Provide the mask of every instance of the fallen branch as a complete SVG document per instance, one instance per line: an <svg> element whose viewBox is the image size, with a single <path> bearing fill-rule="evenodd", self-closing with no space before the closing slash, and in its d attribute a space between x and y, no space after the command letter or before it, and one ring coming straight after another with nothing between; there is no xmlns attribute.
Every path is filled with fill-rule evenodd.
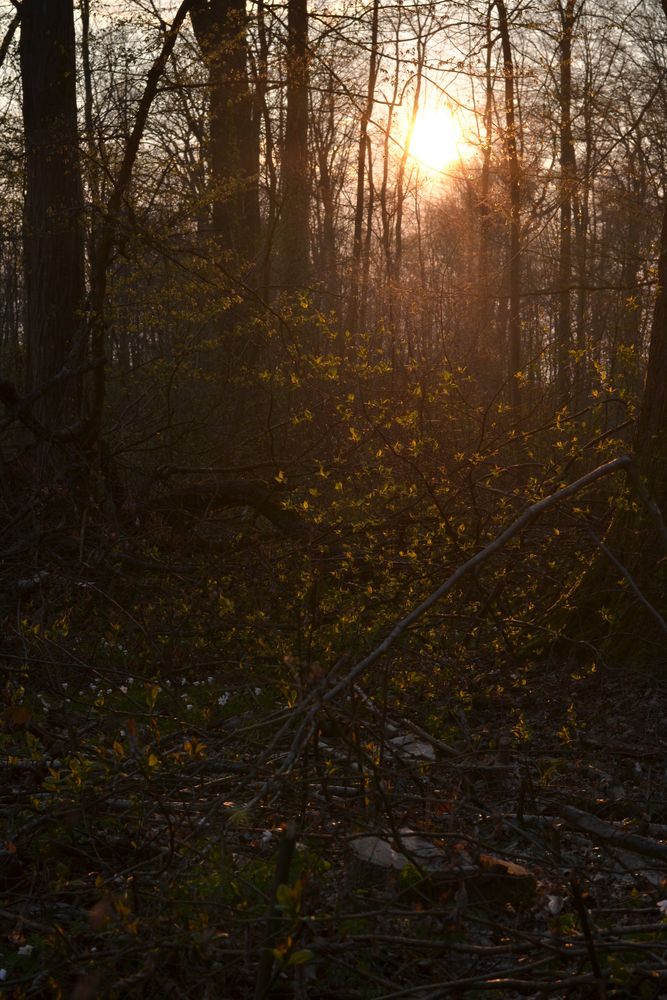
<svg viewBox="0 0 667 1000"><path fill-rule="evenodd" d="M478 568L545 511L576 494L598 480L632 465L633 459L628 455L623 455L593 470L567 486L533 504L499 535L455 571L445 582L395 626L382 642L331 688L322 698L323 702L331 701L378 659L414 624L445 596L466 576Z"/></svg>
<svg viewBox="0 0 667 1000"><path fill-rule="evenodd" d="M623 565L609 548L591 531L591 535L597 543L601 551L627 582L628 586L637 599L653 618L657 623L663 632L667 635L667 623L660 613L649 601L644 595L628 569Z"/></svg>
<svg viewBox="0 0 667 1000"><path fill-rule="evenodd" d="M571 827L589 835L602 842L617 848L623 848L643 856L653 858L664 862L667 861L667 845L643 836L625 831L610 823L588 813L569 805L558 803L554 803L545 811L562 819Z"/></svg>
<svg viewBox="0 0 667 1000"><path fill-rule="evenodd" d="M667 549L667 527L663 518L662 513L657 503L649 491L637 468L634 463L629 466L628 471L629 479L636 494L650 516L658 533Z"/></svg>
<svg viewBox="0 0 667 1000"><path fill-rule="evenodd" d="M306 717L296 733L277 776L264 783L245 808L250 808L258 803L279 776L289 770L310 737L316 716L323 705L332 701L355 681L393 645L401 636L465 577L502 549L510 540L548 509L578 493L596 481L623 469L627 470L634 460L628 455L623 455L591 471L570 484L530 506L520 516L485 547L460 566L446 581L396 625L381 643L327 690L328 677L293 710L291 719L305 713ZM260 766L267 758L266 751L259 760ZM287 723L279 732L284 733Z"/></svg>

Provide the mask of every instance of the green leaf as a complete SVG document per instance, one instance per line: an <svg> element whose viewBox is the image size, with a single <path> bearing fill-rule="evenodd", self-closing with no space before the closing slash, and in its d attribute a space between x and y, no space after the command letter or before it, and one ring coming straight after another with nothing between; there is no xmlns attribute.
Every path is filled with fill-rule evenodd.
<svg viewBox="0 0 667 1000"><path fill-rule="evenodd" d="M290 886L286 884L281 884L277 887L276 894L276 899L279 905L286 908L291 905L293 898L293 892Z"/></svg>
<svg viewBox="0 0 667 1000"><path fill-rule="evenodd" d="M314 953L308 949L302 949L291 954L287 964L293 966L303 965L312 960Z"/></svg>

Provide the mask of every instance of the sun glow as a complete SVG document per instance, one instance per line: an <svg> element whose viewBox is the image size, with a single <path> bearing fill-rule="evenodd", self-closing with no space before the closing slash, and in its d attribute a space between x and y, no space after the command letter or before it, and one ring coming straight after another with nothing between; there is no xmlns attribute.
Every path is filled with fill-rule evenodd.
<svg viewBox="0 0 667 1000"><path fill-rule="evenodd" d="M419 163L422 168L432 172L440 171L462 156L465 142L461 126L454 114L447 109L425 109L418 113L410 141L410 153Z"/></svg>

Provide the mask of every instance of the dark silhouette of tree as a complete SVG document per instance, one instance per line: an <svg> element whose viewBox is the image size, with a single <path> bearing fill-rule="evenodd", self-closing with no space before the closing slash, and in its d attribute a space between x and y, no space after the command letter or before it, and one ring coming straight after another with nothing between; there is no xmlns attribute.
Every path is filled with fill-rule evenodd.
<svg viewBox="0 0 667 1000"><path fill-rule="evenodd" d="M26 300L25 305L25 336L28 390L36 390L51 380L66 364L74 368L82 360L85 292L83 202L77 118L75 41L72 0L24 0L21 9L20 65L23 90L23 117L25 141L25 206L24 251ZM76 420L80 399L79 386L71 380L63 379L55 383L35 404L34 415L49 429Z"/></svg>
<svg viewBox="0 0 667 1000"><path fill-rule="evenodd" d="M352 333L356 330L359 319L359 298L362 275L362 260L364 213L366 196L366 166L369 150L368 128L373 110L379 65L378 36L379 0L373 0L367 93L360 120L356 173L356 190L353 232L352 257L350 275L349 308L347 325Z"/></svg>
<svg viewBox="0 0 667 1000"><path fill-rule="evenodd" d="M259 165L259 150L257 109L249 83L247 21L245 3L240 0L195 0L190 11L191 22L207 68L209 87L209 122L208 153L210 177L212 232L222 251L231 251L237 263L254 262L259 250L260 224L258 185Z"/></svg>
<svg viewBox="0 0 667 1000"><path fill-rule="evenodd" d="M664 204L660 237L658 246L659 252L657 286L651 329L647 371L635 443L642 469L647 478L650 491L662 509L667 501L667 195L664 190L665 178L663 178L663 194ZM663 11L667 20L667 0L661 0Z"/></svg>
<svg viewBox="0 0 667 1000"><path fill-rule="evenodd" d="M647 478L650 491L660 506L664 507L667 497L667 199L665 200L659 246L658 283L652 321L646 380L643 394L636 438L636 448L642 468Z"/></svg>
<svg viewBox="0 0 667 1000"><path fill-rule="evenodd" d="M576 165L572 126L572 38L576 19L575 0L567 0L563 3L559 1L558 13L560 21L559 58L559 151L560 167L559 272L558 276L559 294L556 332L558 389L561 400L569 397L571 389L570 354L572 343L571 316L572 236L573 200L576 180Z"/></svg>
<svg viewBox="0 0 667 1000"><path fill-rule="evenodd" d="M503 55L505 136L504 140L509 182L509 370L510 398L514 409L518 412L520 399L520 374L522 358L521 341L521 176L518 148L514 59L507 11L504 0L496 0L499 30Z"/></svg>
<svg viewBox="0 0 667 1000"><path fill-rule="evenodd" d="M308 39L308 0L289 0L288 9L286 59L286 112L281 175L282 198L280 210L279 271L283 288L290 292L307 288L310 276L309 233L310 191L308 142L308 98L309 76Z"/></svg>

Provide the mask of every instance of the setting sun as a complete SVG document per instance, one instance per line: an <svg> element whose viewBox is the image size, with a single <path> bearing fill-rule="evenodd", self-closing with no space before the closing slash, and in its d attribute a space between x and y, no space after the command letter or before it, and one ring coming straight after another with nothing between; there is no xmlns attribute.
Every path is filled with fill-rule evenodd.
<svg viewBox="0 0 667 1000"><path fill-rule="evenodd" d="M447 109L432 109L418 112L410 142L410 154L425 168L432 171L438 171L460 157L463 138L461 127L453 114Z"/></svg>

